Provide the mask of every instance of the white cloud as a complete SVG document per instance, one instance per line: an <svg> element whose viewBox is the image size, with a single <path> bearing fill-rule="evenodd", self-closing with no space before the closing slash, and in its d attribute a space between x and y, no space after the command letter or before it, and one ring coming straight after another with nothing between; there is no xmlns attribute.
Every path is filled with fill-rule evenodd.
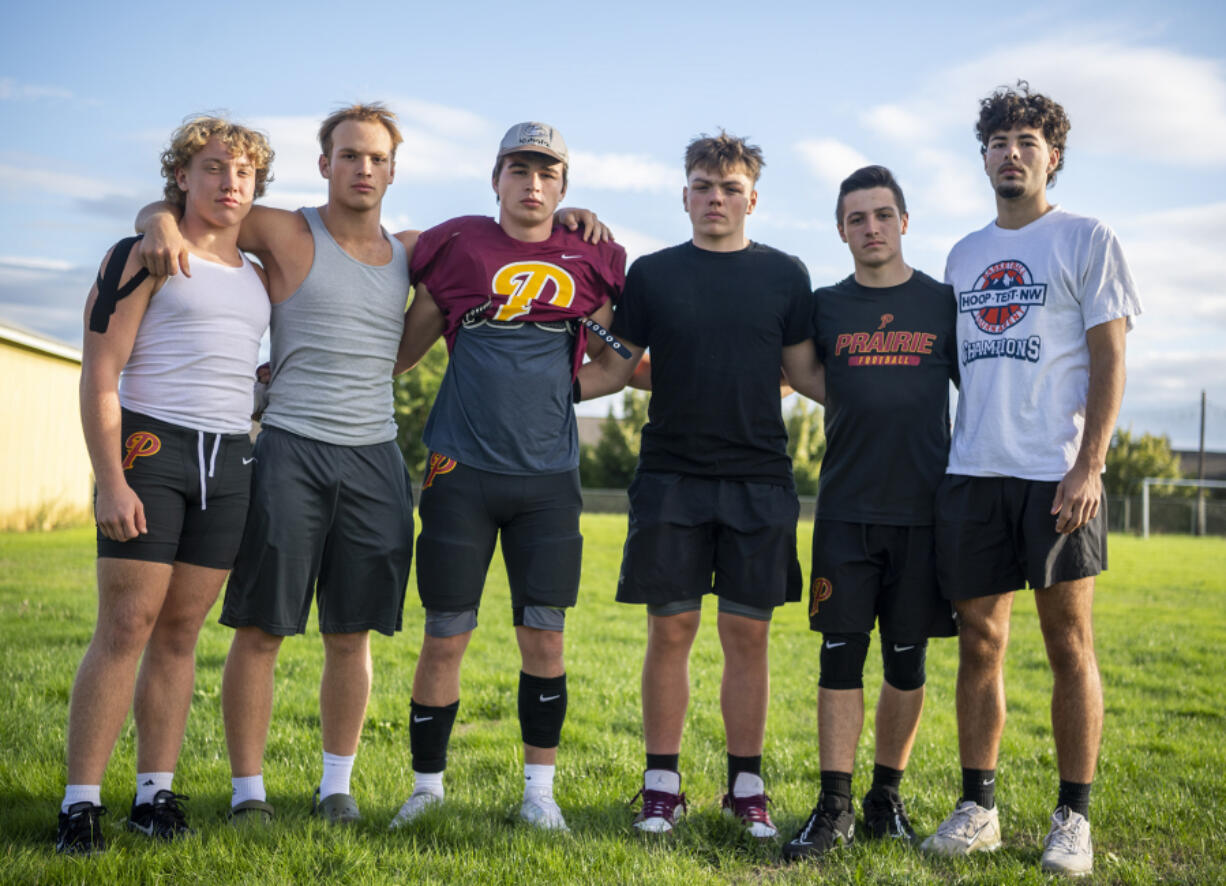
<svg viewBox="0 0 1226 886"><path fill-rule="evenodd" d="M1069 140L1070 153L1126 153L1177 164L1218 167L1226 163L1226 66L1218 59L1197 57L1166 48L1132 45L1104 39L1073 42L1054 40L1018 45L995 43L987 54L958 64L929 79L904 100L870 108L861 114L861 123L873 132L900 141L932 142L943 132L969 144L979 101L997 86L1025 78L1033 89L1055 97L1067 110L1074 125Z"/></svg>
<svg viewBox="0 0 1226 886"><path fill-rule="evenodd" d="M0 78L0 100L34 100L50 98L55 99L73 99L73 93L68 90L58 87L25 83L21 83L10 77Z"/></svg>
<svg viewBox="0 0 1226 886"><path fill-rule="evenodd" d="M71 262L55 259L31 257L4 256L0 254L0 267L32 271L57 272L69 271L74 267Z"/></svg>
<svg viewBox="0 0 1226 886"><path fill-rule="evenodd" d="M957 152L932 148L922 148L916 152L915 159L919 181L916 186L906 185L904 193L912 195L907 201L913 205L924 205L929 213L942 216L961 217L987 217L994 212L994 204L979 165L968 161L966 156Z"/></svg>
<svg viewBox="0 0 1226 886"><path fill-rule="evenodd" d="M821 138L802 141L796 144L795 148L813 174L824 183L836 186L851 173L857 169L870 164L869 160L857 150L837 140L828 138Z"/></svg>
<svg viewBox="0 0 1226 886"><path fill-rule="evenodd" d="M679 168L672 164L665 164L647 155L610 153L604 154L573 150L571 154L571 175L582 181L583 187L620 191L678 193L686 182Z"/></svg>
<svg viewBox="0 0 1226 886"><path fill-rule="evenodd" d="M660 250L672 244L652 235L624 226L617 222L609 221L608 223L615 235L618 243L626 249L627 255L627 265L640 256Z"/></svg>
<svg viewBox="0 0 1226 886"><path fill-rule="evenodd" d="M0 188L64 195L80 198L93 199L127 194L116 187L113 182L65 173L61 171L32 168L24 168L0 163Z"/></svg>

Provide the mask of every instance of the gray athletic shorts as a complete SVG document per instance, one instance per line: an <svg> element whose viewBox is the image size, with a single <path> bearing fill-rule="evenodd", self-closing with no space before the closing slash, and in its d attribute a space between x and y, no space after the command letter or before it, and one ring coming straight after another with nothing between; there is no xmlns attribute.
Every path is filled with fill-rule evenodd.
<svg viewBox="0 0 1226 886"><path fill-rule="evenodd" d="M220 622L232 627L255 626L278 636L305 632L312 597L318 597L320 631L324 633L347 633L374 630L389 635L400 629L405 591L411 562L413 529L412 500L408 474L395 441L365 446L339 446L309 439L269 426L262 431L253 450L256 459L250 506L243 538L225 596Z"/></svg>
<svg viewBox="0 0 1226 886"><path fill-rule="evenodd" d="M946 474L937 491L935 532L938 576L942 594L949 600L963 600L1020 590L1027 586L1038 590L1062 582L1094 576L1107 569L1107 504L1104 492L1096 517L1070 535L1055 532L1056 517L1050 512L1058 482L1005 477L975 477Z"/></svg>
<svg viewBox="0 0 1226 886"><path fill-rule="evenodd" d="M766 611L801 598L801 572L796 550L796 527L799 514L798 496L791 487L655 472L639 472L629 488L630 513L616 600L628 603L644 603L660 612L677 604L693 608L693 602L710 593L750 611Z"/></svg>

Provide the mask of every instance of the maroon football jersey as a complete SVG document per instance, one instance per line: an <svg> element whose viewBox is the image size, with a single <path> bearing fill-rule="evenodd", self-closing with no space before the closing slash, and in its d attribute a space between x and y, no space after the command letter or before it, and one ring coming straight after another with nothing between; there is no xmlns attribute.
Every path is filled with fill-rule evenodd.
<svg viewBox="0 0 1226 886"><path fill-rule="evenodd" d="M482 318L506 322L539 322L576 319L589 315L621 292L625 279L625 250L615 242L585 243L581 234L557 225L545 242L524 242L510 237L493 218L482 216L458 217L421 233L411 258L410 277L413 284L423 283L446 318L445 337L450 350L463 323ZM587 328L577 327L576 369L584 351Z"/></svg>

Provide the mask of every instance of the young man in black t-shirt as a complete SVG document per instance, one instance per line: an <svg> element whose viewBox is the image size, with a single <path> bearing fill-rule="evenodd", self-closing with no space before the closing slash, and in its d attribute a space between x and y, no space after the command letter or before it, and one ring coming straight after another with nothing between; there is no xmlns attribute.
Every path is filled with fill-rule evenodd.
<svg viewBox="0 0 1226 886"><path fill-rule="evenodd" d="M823 634L818 700L821 795L808 821L783 850L789 859L817 856L851 840L854 831L851 786L854 757L863 722L863 668L874 622L879 620L885 679L877 707L874 781L862 804L868 836L915 839L898 789L919 722L924 694L927 637L954 634L950 605L941 599L936 583L932 527L934 493L943 474L950 441L948 381L956 380L955 303L950 288L905 265L900 244L908 222L903 193L888 169L870 165L842 182L836 212L838 230L854 257L855 275L815 293L814 327L817 355L825 367L827 449L822 466L814 537L810 598L810 626Z"/></svg>
<svg viewBox="0 0 1226 886"><path fill-rule="evenodd" d="M668 833L685 805L679 770L679 753L689 692L688 657L699 626L702 597L709 592L719 597L718 627L725 658L721 700L728 750L728 792L722 804L756 838L770 838L777 832L767 813L761 762L769 690L767 644L773 607L801 598L801 577L794 544L798 509L779 398L779 366L788 367L791 384L814 398L822 395L809 327L812 300L806 270L797 259L747 239L744 226L757 201L755 186L762 164L761 150L725 133L693 140L686 152L687 184L682 197L693 224L693 240L639 259L630 269L612 329L637 359L599 359L580 370L578 396L596 397L622 388L644 350L651 349L653 391L636 476L631 486L629 528L616 598L648 606L648 638L643 677L643 714L647 758L641 808L633 825L643 833Z"/></svg>

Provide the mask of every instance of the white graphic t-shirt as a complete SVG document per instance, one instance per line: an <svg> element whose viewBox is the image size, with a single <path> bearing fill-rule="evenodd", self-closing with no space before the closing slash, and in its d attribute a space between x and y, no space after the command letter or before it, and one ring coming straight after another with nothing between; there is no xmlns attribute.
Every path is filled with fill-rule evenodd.
<svg viewBox="0 0 1226 886"><path fill-rule="evenodd" d="M1060 481L1074 463L1082 441L1089 376L1088 329L1121 317L1133 318L1141 313L1141 304L1120 246L1112 230L1100 221L1055 208L1019 230L1002 229L993 222L956 243L947 260L945 282L953 287L958 309L957 336L961 382L948 473L976 476L1006 476L1045 481Z"/></svg>

